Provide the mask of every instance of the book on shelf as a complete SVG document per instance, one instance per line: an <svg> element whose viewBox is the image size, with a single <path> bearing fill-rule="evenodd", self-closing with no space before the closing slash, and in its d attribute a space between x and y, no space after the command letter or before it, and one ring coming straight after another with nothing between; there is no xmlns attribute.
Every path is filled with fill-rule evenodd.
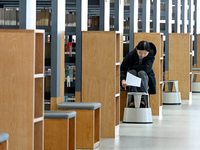
<svg viewBox="0 0 200 150"><path fill-rule="evenodd" d="M92 20L91 27L99 27L99 16L92 16Z"/></svg>
<svg viewBox="0 0 200 150"><path fill-rule="evenodd" d="M76 15L72 13L68 14L65 14L66 19L65 22L65 26L71 27L75 27L76 25Z"/></svg>
<svg viewBox="0 0 200 150"><path fill-rule="evenodd" d="M10 9L5 8L1 8L1 13L3 14L0 15L1 17L1 25L13 25L17 25L17 18L19 18L19 16L16 16L20 14L18 12L17 14L17 9L16 8ZM4 21L4 24L3 23Z"/></svg>
<svg viewBox="0 0 200 150"><path fill-rule="evenodd" d="M4 8L0 8L0 25L4 25Z"/></svg>
<svg viewBox="0 0 200 150"><path fill-rule="evenodd" d="M50 17L51 17L50 9L41 9L41 11L37 11L36 14L36 25L41 26L50 26L50 19L51 21Z"/></svg>
<svg viewBox="0 0 200 150"><path fill-rule="evenodd" d="M72 50L72 42L67 42L66 52L70 52L70 46Z"/></svg>
<svg viewBox="0 0 200 150"><path fill-rule="evenodd" d="M70 82L74 82L72 81L75 80L76 68L77 67L73 66L68 65L65 70L65 77L66 79L69 75L70 79Z"/></svg>

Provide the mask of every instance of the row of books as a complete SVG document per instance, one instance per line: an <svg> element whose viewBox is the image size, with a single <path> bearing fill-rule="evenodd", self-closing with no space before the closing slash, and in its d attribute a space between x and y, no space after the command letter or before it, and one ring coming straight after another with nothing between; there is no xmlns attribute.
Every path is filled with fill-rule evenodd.
<svg viewBox="0 0 200 150"><path fill-rule="evenodd" d="M75 102L75 96L64 96L64 102Z"/></svg>
<svg viewBox="0 0 200 150"><path fill-rule="evenodd" d="M65 70L65 77L67 81L68 76L70 81L70 82L74 82L72 81L75 80L76 68L77 67L73 66L68 65Z"/></svg>
<svg viewBox="0 0 200 150"><path fill-rule="evenodd" d="M12 9L0 8L0 25L19 25L19 9L14 8Z"/></svg>
<svg viewBox="0 0 200 150"><path fill-rule="evenodd" d="M10 9L6 8L0 8L0 25L19 25L19 8L14 8ZM51 10L49 9L41 9L41 10L36 12L36 25L39 26L51 26ZM74 14L66 14L65 23L66 26L76 26L76 15Z"/></svg>

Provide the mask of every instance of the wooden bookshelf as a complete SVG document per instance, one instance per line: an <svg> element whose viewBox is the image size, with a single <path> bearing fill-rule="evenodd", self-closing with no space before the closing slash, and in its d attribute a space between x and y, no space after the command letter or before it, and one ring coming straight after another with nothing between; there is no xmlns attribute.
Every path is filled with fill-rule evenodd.
<svg viewBox="0 0 200 150"><path fill-rule="evenodd" d="M198 68L200 68L200 34L197 34L197 63L195 67Z"/></svg>
<svg viewBox="0 0 200 150"><path fill-rule="evenodd" d="M162 93L163 75L163 35L159 33L134 33L134 47L136 47L138 43L142 40L145 40L154 43L155 47L156 45L157 52L155 58L154 64L153 65L153 69L155 74L156 82L156 94L150 95L150 106L152 110L152 115L160 115L161 113L160 106L162 106Z"/></svg>
<svg viewBox="0 0 200 150"><path fill-rule="evenodd" d="M120 101L120 75L121 53L121 34L119 34L114 31L83 31L82 34L82 102L100 102L102 106L101 109L101 138L112 138L116 137L119 133Z"/></svg>
<svg viewBox="0 0 200 150"><path fill-rule="evenodd" d="M6 132L10 134L9 143L9 150L14 150L18 149L23 150L43 150L43 119L44 79L44 31L40 30L6 30L0 29L0 42L1 46L0 65L1 63L0 72L1 72L0 77L0 97L1 95L0 104L0 112L2 115L0 118L0 132Z"/></svg>
<svg viewBox="0 0 200 150"><path fill-rule="evenodd" d="M200 68L200 34L197 34L197 51L196 56L197 58L197 62L198 63L194 64L194 68ZM200 82L200 76L197 75L196 78L196 82Z"/></svg>
<svg viewBox="0 0 200 150"><path fill-rule="evenodd" d="M181 93L181 99L184 100L189 100L190 96L191 88L191 58L192 54L191 45L191 37L189 33L173 33L169 34L169 63L168 78L165 79L168 80L177 80L179 84L179 90Z"/></svg>

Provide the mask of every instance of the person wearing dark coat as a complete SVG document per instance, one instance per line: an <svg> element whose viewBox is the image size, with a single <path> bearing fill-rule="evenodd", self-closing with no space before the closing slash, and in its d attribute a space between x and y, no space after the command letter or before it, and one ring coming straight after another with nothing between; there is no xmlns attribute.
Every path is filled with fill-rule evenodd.
<svg viewBox="0 0 200 150"><path fill-rule="evenodd" d="M121 65L120 70L121 68L120 75L120 83L122 87L122 88L126 89L131 92L145 92L151 94L156 94L156 81L154 72L152 68L155 58L156 52L156 48L154 44L150 42L146 41L140 41L133 51L130 51L125 57ZM140 78L141 78L141 87L127 86L126 81L126 77L127 71L132 74ZM133 106L134 105L133 101L129 106ZM144 105L145 105L145 102L143 101L140 102Z"/></svg>

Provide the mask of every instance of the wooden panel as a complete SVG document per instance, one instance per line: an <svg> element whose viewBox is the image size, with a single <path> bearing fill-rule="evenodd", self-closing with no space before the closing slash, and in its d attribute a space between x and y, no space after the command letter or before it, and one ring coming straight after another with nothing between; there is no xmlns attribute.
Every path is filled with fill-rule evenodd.
<svg viewBox="0 0 200 150"><path fill-rule="evenodd" d="M116 67L116 87L115 85L116 91L115 89L117 95L118 94L120 93L120 67L118 64Z"/></svg>
<svg viewBox="0 0 200 150"><path fill-rule="evenodd" d="M116 105L115 103L116 109L116 121L115 126L119 125L120 123L120 97L118 97L120 96L116 97Z"/></svg>
<svg viewBox="0 0 200 150"><path fill-rule="evenodd" d="M69 122L69 150L75 150L76 148L76 117L74 117L70 119Z"/></svg>
<svg viewBox="0 0 200 150"><path fill-rule="evenodd" d="M161 67L164 67L160 65L161 50L162 48L161 34L159 33L134 33L134 47L136 47L138 43L142 40L145 40L154 43L157 49L157 53L155 57L155 60L153 65L153 69L155 74L156 82L156 94L152 95L150 95L150 106L152 110L152 115L159 115L161 113L159 108L160 106L160 101L162 101L160 95L160 81L162 81L162 79L160 77L162 73L161 72Z"/></svg>
<svg viewBox="0 0 200 150"><path fill-rule="evenodd" d="M0 144L0 150L8 150L8 141L8 140L1 143Z"/></svg>
<svg viewBox="0 0 200 150"><path fill-rule="evenodd" d="M120 63L122 63L123 59L123 34L121 34L121 42L120 40L121 44L119 45L121 45L120 56Z"/></svg>
<svg viewBox="0 0 200 150"><path fill-rule="evenodd" d="M78 102L82 102L81 97L81 92L76 91L75 94L75 101Z"/></svg>
<svg viewBox="0 0 200 150"><path fill-rule="evenodd" d="M9 142L9 150L13 150L17 149L24 150L31 150L33 147L33 104L34 78L34 42L35 40L34 31L16 30L0 30L0 43L1 47L0 52L1 52L0 59L0 98L0 110L1 114L0 121L0 132L5 132L10 135ZM13 111L7 111L11 109Z"/></svg>
<svg viewBox="0 0 200 150"><path fill-rule="evenodd" d="M35 104L34 108L35 112L34 118L43 117L43 111L44 103L43 105L44 101L44 79L42 78L36 78L35 81Z"/></svg>
<svg viewBox="0 0 200 150"><path fill-rule="evenodd" d="M94 143L96 143L100 141L100 139L101 135L100 137L101 131L101 108L99 108L95 110L95 132Z"/></svg>
<svg viewBox="0 0 200 150"><path fill-rule="evenodd" d="M42 33L36 33L35 38L36 43L34 44L36 45L35 48L36 48L35 53L35 74L44 73L44 34Z"/></svg>
<svg viewBox="0 0 200 150"><path fill-rule="evenodd" d="M197 61L196 68L200 68L200 34L197 34ZM198 75L196 81L199 82L200 82L200 79Z"/></svg>
<svg viewBox="0 0 200 150"><path fill-rule="evenodd" d="M186 100L190 99L189 98L190 86L191 88L190 81L190 34L186 34L182 33L178 34L179 33L172 33L170 34L169 35L169 80L178 80L179 86L179 90L181 93L181 99Z"/></svg>
<svg viewBox="0 0 200 150"><path fill-rule="evenodd" d="M74 109L76 110L70 109L57 109L60 111L75 111L77 112L76 121L76 148L79 149L93 149L94 147L94 139L95 135L94 134L95 120L94 116L95 118L94 110L82 110Z"/></svg>
<svg viewBox="0 0 200 150"><path fill-rule="evenodd" d="M69 148L69 120L67 119L44 119L44 150L56 149L59 150L68 150Z"/></svg>
<svg viewBox="0 0 200 150"><path fill-rule="evenodd" d="M61 46L60 44L61 48L61 57L60 62L61 60L60 64L61 62L60 68L61 66L60 73L60 97L58 103L64 102L64 92L65 86L64 88L65 78L65 52L64 54L65 50L65 43L64 38L65 34L63 31L61 34L61 44L60 42Z"/></svg>
<svg viewBox="0 0 200 150"><path fill-rule="evenodd" d="M200 34L197 34L197 61L196 68L200 68Z"/></svg>
<svg viewBox="0 0 200 150"><path fill-rule="evenodd" d="M44 143L43 138L44 140L43 133L43 121L41 121L34 124L34 150L43 150L43 141Z"/></svg>
<svg viewBox="0 0 200 150"><path fill-rule="evenodd" d="M120 121L123 121L124 109L126 107L127 95L128 92L126 91L121 91L120 94Z"/></svg>
<svg viewBox="0 0 200 150"><path fill-rule="evenodd" d="M116 117L115 104L115 79L116 70L115 61L115 55L116 50L115 49L116 35L114 31L104 32L106 31L89 31L87 32L82 32L82 102L100 102L102 106L101 105L101 110L102 114L101 115L102 119L101 124L101 137L106 138L115 137L115 121Z"/></svg>

